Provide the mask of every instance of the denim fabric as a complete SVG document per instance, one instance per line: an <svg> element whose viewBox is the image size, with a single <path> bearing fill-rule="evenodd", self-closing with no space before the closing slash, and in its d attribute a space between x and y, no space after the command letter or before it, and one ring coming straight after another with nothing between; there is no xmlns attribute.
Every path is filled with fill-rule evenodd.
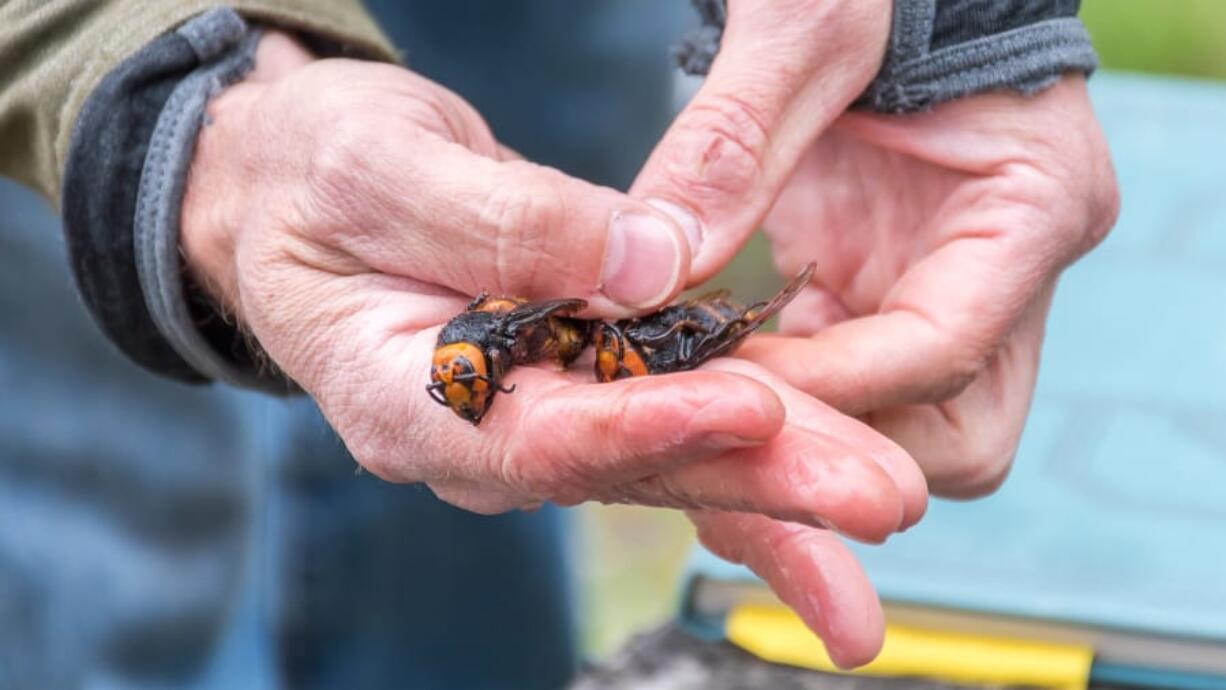
<svg viewBox="0 0 1226 690"><path fill-rule="evenodd" d="M0 182L0 688L364 688L547 689L562 684L576 664L564 520L559 510L484 518L446 507L421 487L392 486L361 473L308 399L281 400L219 386L191 387L155 377L123 358L100 334L73 289L67 258L52 216L33 195ZM374 3L414 65L477 103L504 141L533 157L601 182L625 185L667 122L670 90L666 48L679 29L681 8L650 0L605 3L541 0L506 5L472 0L448 3Z"/></svg>
<svg viewBox="0 0 1226 690"><path fill-rule="evenodd" d="M488 121L498 139L530 159L601 184L626 188L670 122L674 70L669 51L684 30L690 13L684 2L653 0L533 0L513 3L496 0L450 0L444 3L408 3L395 0L365 0L411 68L447 86L469 100Z"/></svg>
<svg viewBox="0 0 1226 690"><path fill-rule="evenodd" d="M119 355L97 331L74 293L54 219L34 195L0 181L0 515L0 689L187 687L232 688L548 688L560 685L574 666L569 591L563 552L565 531L559 510L485 518L444 506L422 487L390 485L355 471L353 461L307 399L281 400L221 387L190 387L153 376Z"/></svg>

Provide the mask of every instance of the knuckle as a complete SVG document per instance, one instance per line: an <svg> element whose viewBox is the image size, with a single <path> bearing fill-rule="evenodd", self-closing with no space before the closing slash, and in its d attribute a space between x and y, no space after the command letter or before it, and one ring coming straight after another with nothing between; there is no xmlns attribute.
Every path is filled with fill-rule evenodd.
<svg viewBox="0 0 1226 690"><path fill-rule="evenodd" d="M780 527L769 534L764 544L765 549L767 553L785 555L791 553L803 553L812 551L813 542L819 539L820 532L808 529L793 523L781 523Z"/></svg>
<svg viewBox="0 0 1226 690"><path fill-rule="evenodd" d="M635 503L648 506L690 510L703 508L705 503L701 494L695 495L681 487L674 479L666 475L653 475L639 480L633 484L628 492Z"/></svg>
<svg viewBox="0 0 1226 690"><path fill-rule="evenodd" d="M643 419L642 411L652 403L644 394L650 394L638 382L631 380L610 386L604 391L601 405L579 411L573 410L558 410L558 417L568 413L575 423L572 427L583 431L570 436L586 444L587 455L606 457L613 462L624 454L618 451L627 436L634 433L638 425ZM592 462L597 468L601 464Z"/></svg>
<svg viewBox="0 0 1226 690"><path fill-rule="evenodd" d="M1119 215L1121 206L1121 199L1117 179L1109 163L1106 170L1097 176L1095 183L1090 194L1090 215L1088 227L1089 239L1089 247L1091 248L1102 242L1114 226Z"/></svg>
<svg viewBox="0 0 1226 690"><path fill-rule="evenodd" d="M520 491L532 494L538 493L541 487L534 471L542 463L527 450L522 440L516 438L503 447L494 451L492 459L495 469L491 476L496 477L500 485L512 491Z"/></svg>
<svg viewBox="0 0 1226 690"><path fill-rule="evenodd" d="M980 374L985 366L984 357L979 349L971 346L965 346L955 350L948 363L944 377L938 381L932 397L938 400L946 400L956 397L966 390L976 379Z"/></svg>
<svg viewBox="0 0 1226 690"><path fill-rule="evenodd" d="M350 454L360 466L382 480L395 483L413 482L416 478L405 475L404 469L393 462L393 452L381 433L358 433L353 440L345 440L346 446Z"/></svg>
<svg viewBox="0 0 1226 690"><path fill-rule="evenodd" d="M730 95L722 95L694 103L679 123L679 140L683 143L669 169L674 178L690 192L702 196L721 193L742 192L752 187L763 171L765 153L769 143L769 134L764 117L748 99Z"/></svg>
<svg viewBox="0 0 1226 690"><path fill-rule="evenodd" d="M1002 435L974 439L965 437L961 445L934 476L930 478L934 493L951 498L976 498L992 494L1003 484L1011 468L1017 445L1013 438Z"/></svg>
<svg viewBox="0 0 1226 690"><path fill-rule="evenodd" d="M307 162L306 177L312 189L330 194L346 186L356 172L364 168L364 155L369 141L367 127L350 116L338 116L330 123L325 135L316 135Z"/></svg>
<svg viewBox="0 0 1226 690"><path fill-rule="evenodd" d="M1095 130L1084 134L1083 141L1068 144L1066 152L1052 152L1051 157L1062 162L1049 170L1042 205L1059 224L1067 227L1067 235L1072 239L1064 244L1073 254L1064 258L1071 260L1088 251L1104 240L1117 219L1121 204L1117 180L1108 147L1101 131Z"/></svg>
<svg viewBox="0 0 1226 690"><path fill-rule="evenodd" d="M801 464L824 468L820 472L788 476L788 482L791 487L777 517L793 523L812 525L840 531L859 540L876 543L882 541L898 528L901 522L901 495L894 484L879 477L870 460L851 453L841 456L827 456L806 461ZM840 486L834 475L833 467L850 467L860 465L861 481Z"/></svg>
<svg viewBox="0 0 1226 690"><path fill-rule="evenodd" d="M495 475L500 485L515 493L552 501L561 505L575 505L588 499L590 495L589 479L581 466L574 461L575 454L567 443L542 443L543 439L540 435L522 434L505 446L495 459L496 465Z"/></svg>
<svg viewBox="0 0 1226 690"><path fill-rule="evenodd" d="M541 271L541 260L550 250L550 240L558 235L566 207L564 196L558 186L548 181L534 181L502 186L493 190L485 202L479 217L493 255L500 288L506 291L522 291L531 287Z"/></svg>
<svg viewBox="0 0 1226 690"><path fill-rule="evenodd" d="M807 434L793 434L777 440L775 449L781 456L794 458L778 472L778 481L773 488L774 516L781 519L802 518L812 513L811 507L822 502L829 477L830 458L811 447Z"/></svg>
<svg viewBox="0 0 1226 690"><path fill-rule="evenodd" d="M530 494L562 506L575 506L590 500L595 492L587 485L586 478L568 466L562 466L560 470L540 477L533 483Z"/></svg>
<svg viewBox="0 0 1226 690"><path fill-rule="evenodd" d="M1093 127L1083 139L1083 150L1079 157L1084 183L1084 193L1086 201L1086 221L1085 226L1087 246L1087 251L1103 240L1114 225L1120 210L1120 193L1109 146L1100 127Z"/></svg>
<svg viewBox="0 0 1226 690"><path fill-rule="evenodd" d="M730 563L745 564L749 558L749 551L752 547L743 539L731 538L726 529L726 525L723 521L729 519L726 515L714 520L708 517L695 520L696 538L703 547Z"/></svg>
<svg viewBox="0 0 1226 690"><path fill-rule="evenodd" d="M333 373L322 379L317 390L311 393L325 418L356 463L375 476L392 483L412 483L434 479L444 474L435 459L447 451L433 446L428 429L420 423L403 424L404 417L415 418L413 409L387 414L370 411L393 409L386 399L371 392L372 375L362 370L360 366L345 366L352 361L346 354L335 352L337 369L348 374Z"/></svg>
<svg viewBox="0 0 1226 690"><path fill-rule="evenodd" d="M730 541L725 539L718 528L707 521L697 521L695 525L697 541L705 548L725 560L737 564L744 564L745 557L739 541Z"/></svg>
<svg viewBox="0 0 1226 690"><path fill-rule="evenodd" d="M353 234L353 228L366 225L372 217L381 216L386 212L386 199L383 185L370 161L372 142L369 132L371 125L351 117L339 116L325 134L318 135L305 159L305 168L302 174L305 204L304 212L317 221L312 224L312 231L326 238L341 240Z"/></svg>
<svg viewBox="0 0 1226 690"><path fill-rule="evenodd" d="M577 409L546 399L530 409L519 427L525 431L508 444L500 470L502 481L514 490L545 498L563 505L573 505L600 496L611 496L610 491L628 492L640 488L633 482L627 484L627 470L643 462L637 451L626 449L625 439L637 420L636 403L631 393L618 391L596 409ZM555 419L568 418L567 430L557 430ZM633 496L626 492L625 497L635 499L640 495L637 491Z"/></svg>
<svg viewBox="0 0 1226 690"><path fill-rule="evenodd" d="M587 492L574 487L562 487L552 493L547 495L548 500L558 506L563 507L573 507L584 503L591 499L591 495Z"/></svg>
<svg viewBox="0 0 1226 690"><path fill-rule="evenodd" d="M524 504L523 500L518 497L491 492L476 490L463 485L458 485L447 482L431 482L427 485L439 500L461 509L482 515L497 515L517 508Z"/></svg>
<svg viewBox="0 0 1226 690"><path fill-rule="evenodd" d="M985 333L981 324L969 322L950 324L937 328L937 335L932 346L934 357L919 391L912 397L929 402L942 402L959 396L978 378L985 368L996 346Z"/></svg>

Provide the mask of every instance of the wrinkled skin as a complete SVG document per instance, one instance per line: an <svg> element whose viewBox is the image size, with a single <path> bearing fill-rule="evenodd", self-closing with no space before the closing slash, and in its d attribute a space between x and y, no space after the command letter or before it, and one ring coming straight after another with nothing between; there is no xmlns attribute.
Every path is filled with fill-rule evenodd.
<svg viewBox="0 0 1226 690"><path fill-rule="evenodd" d="M390 482L426 482L442 500L473 511L498 512L550 500L565 504L594 500L695 510L703 539L759 570L823 634L840 664L862 663L874 654L881 637L880 610L863 574L832 532L875 543L920 519L927 501L925 479L909 455L886 437L750 362L717 358L698 371L606 384L592 382L590 373L518 366L502 382L519 390L501 397L478 428L461 423L423 390L439 328L482 289L537 300L571 297L588 300L588 318L620 319L667 304L691 279L689 237L666 213L635 199L520 160L496 142L479 116L453 93L398 67L345 60L316 61L285 35L270 32L262 41L254 73L210 102L210 124L201 131L183 205L182 242L189 269L223 307L249 329L276 363L311 395L361 465ZM833 602L815 622L811 602Z"/></svg>
<svg viewBox="0 0 1226 690"><path fill-rule="evenodd" d="M314 396L361 463L393 481L424 481L455 504L488 512L542 500L614 500L689 508L704 542L720 555L752 566L822 636L836 662L849 666L870 660L881 643L881 612L872 589L834 530L870 541L917 520L924 510L925 480L899 445L825 404L858 416L912 451L937 492L965 497L991 490L1005 475L1028 404L1047 305L1060 269L1103 237L1118 206L1107 151L1076 75L1036 98L991 93L940 106L928 115L890 118L842 112L877 72L888 36L887 0L741 0L733 4L721 55L701 92L666 135L631 191L651 207L519 161L497 144L471 109L435 85L393 68L335 62L307 67L307 59L266 37L256 74L212 103L213 125L202 134L184 208L184 248L192 269L255 334L277 362ZM381 382L422 379L434 332L482 287L538 299L573 296L590 300L593 317L622 318L659 305L719 270L764 220L783 272L818 259L815 283L785 314L785 337L751 339L739 353L766 366L718 359L697 372L621 382L598 392L554 372L526 368L511 375L525 385L474 432L435 434L445 410L424 398L400 398ZM672 220L654 239L612 240L611 217L662 220L658 210ZM244 152L237 142L265 142Z"/></svg>
<svg viewBox="0 0 1226 690"><path fill-rule="evenodd" d="M690 280L698 284L726 264L758 227L765 225L781 275L789 275L809 260L819 262L812 284L782 315L782 336L755 336L736 354L761 364L798 389L862 419L904 447L919 462L934 493L957 497L974 497L994 490L1007 474L1029 406L1048 307L1061 270L1103 238L1115 220L1119 203L1110 158L1080 75L1069 75L1034 98L1006 92L970 96L920 115L892 116L844 112L877 72L886 45L891 4L883 0L739 0L732 3L720 55L700 90L660 143L630 191L674 216L695 248ZM692 514L704 543L725 558L749 564L823 637L836 661L849 665L871 659L880 643L880 611L872 592L837 539L820 529L774 521L762 515L736 516L696 510Z"/></svg>

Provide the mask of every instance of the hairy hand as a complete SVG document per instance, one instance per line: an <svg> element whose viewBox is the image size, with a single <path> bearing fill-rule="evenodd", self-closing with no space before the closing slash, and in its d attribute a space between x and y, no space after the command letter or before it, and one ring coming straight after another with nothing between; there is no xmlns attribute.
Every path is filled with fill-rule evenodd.
<svg viewBox="0 0 1226 690"><path fill-rule="evenodd" d="M191 269L252 333L280 367L312 395L360 464L379 476L396 482L425 482L444 500L475 511L496 512L549 500L565 504L594 500L674 507L739 511L838 530L854 538L877 541L919 517L926 499L922 476L904 451L862 423L808 398L755 365L722 361L703 371L603 384L594 383L591 373L518 366L506 378L518 392L501 396L479 428L470 426L430 399L424 390L438 329L481 289L536 299L578 297L590 300L593 316L623 316L670 301L688 280L689 252L683 232L666 215L642 202L518 159L496 143L482 120L465 102L437 85L398 67L351 61L314 61L275 33L260 48L279 51L246 81L225 91L210 106L211 125L202 130L184 204L183 245Z"/></svg>
<svg viewBox="0 0 1226 690"><path fill-rule="evenodd" d="M779 265L786 268L817 258L820 268L814 283L782 318L782 332L797 337L760 340L744 354L784 373L787 380L851 414L857 414L907 448L920 461L935 492L963 498L993 491L1005 478L1020 437L1034 387L1048 308L1060 271L1103 238L1115 220L1118 201L1109 155L1080 77L1070 77L1033 99L1011 94L982 95L947 104L930 113L902 118L849 113L806 154L766 222Z"/></svg>
<svg viewBox="0 0 1226 690"><path fill-rule="evenodd" d="M727 263L752 232L764 223L784 276L813 260L819 265L812 284L784 313L781 337L756 337L740 352L840 410L863 418L909 450L923 468L935 493L964 497L991 492L1007 474L1029 406L1048 306L1060 270L1100 241L1114 222L1118 200L1109 154L1088 100L1083 77L1070 76L1034 98L1003 92L963 98L918 115L890 116L844 111L878 71L889 21L889 2L747 0L731 4L723 46L706 82L661 142L631 191L638 197L656 199L701 241L690 278L699 281Z"/></svg>
<svg viewBox="0 0 1226 690"><path fill-rule="evenodd" d="M752 233L764 223L783 276L814 260L818 267L811 284L781 316L781 336L755 336L737 354L761 364L796 388L863 420L901 445L919 462L933 492L963 498L992 491L1008 471L1029 406L1048 307L1060 270L1104 237L1119 206L1109 154L1087 98L1083 77L1071 76L1034 98L1003 92L969 97L921 115L889 116L844 112L879 71L891 25L889 0L741 0L731 3L721 50L704 84L661 141L630 191L678 220L695 250L690 281L701 282L728 263ZM829 531L757 515L691 510L703 544L724 558L748 565L821 636L836 663L854 666L872 659L882 642L882 613L872 588L847 548ZM817 425L817 409L783 392L791 425Z"/></svg>

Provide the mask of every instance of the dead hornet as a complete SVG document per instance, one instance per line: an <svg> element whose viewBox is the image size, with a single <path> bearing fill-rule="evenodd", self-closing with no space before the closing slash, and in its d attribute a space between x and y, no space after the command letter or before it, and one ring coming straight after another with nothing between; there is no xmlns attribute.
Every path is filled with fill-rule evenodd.
<svg viewBox="0 0 1226 690"><path fill-rule="evenodd" d="M562 316L584 309L588 304L582 299L565 299L533 304L514 297L492 297L483 292L458 315L446 324L439 335L433 357L430 383L427 389L432 398L476 426L489 409L496 393L512 393L515 386L505 387L500 382L513 365L553 360L567 367L583 352L590 340L591 322Z"/></svg>
<svg viewBox="0 0 1226 690"><path fill-rule="evenodd" d="M607 382L628 377L691 370L715 357L731 353L744 339L795 298L809 281L815 266L810 263L770 300L743 307L732 301L727 290L709 293L665 308L649 315L599 325L595 335L596 358L595 370L598 381Z"/></svg>

